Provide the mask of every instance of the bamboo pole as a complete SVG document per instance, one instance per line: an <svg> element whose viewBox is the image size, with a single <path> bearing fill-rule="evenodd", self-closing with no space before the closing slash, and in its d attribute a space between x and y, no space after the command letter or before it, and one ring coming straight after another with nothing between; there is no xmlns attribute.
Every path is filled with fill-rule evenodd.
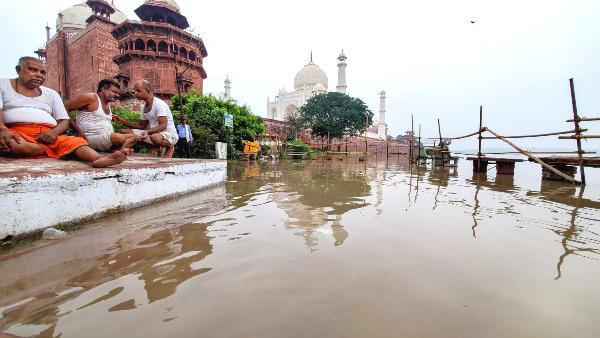
<svg viewBox="0 0 600 338"><path fill-rule="evenodd" d="M565 122L571 122L580 121L578 122L587 121L600 121L600 117L594 117L590 118L584 117L580 117L576 119L565 120L567 121Z"/></svg>
<svg viewBox="0 0 600 338"><path fill-rule="evenodd" d="M421 140L421 124L419 124L418 144L418 146L417 163L418 165L421 159L421 145L422 147Z"/></svg>
<svg viewBox="0 0 600 338"><path fill-rule="evenodd" d="M547 164L537 157L526 151L522 149L513 143L502 136L497 134L488 128L487 127L483 129L495 135L499 139L509 144L510 145L522 154L526 156L539 164L543 167L564 179L575 184L581 184L581 182L567 175L553 167Z"/></svg>
<svg viewBox="0 0 600 338"><path fill-rule="evenodd" d="M503 136L508 139L515 138L527 138L538 137L551 136L567 134L577 132L574 130L570 130L568 131L564 131L547 133L539 134L522 135L508 136ZM483 139L495 139L495 137L483 137ZM586 129L581 129L582 132L588 130Z"/></svg>
<svg viewBox="0 0 600 338"><path fill-rule="evenodd" d="M412 164L413 162L413 151L414 133L414 117L412 113L411 115L411 138L409 144L410 144L409 155L409 159L410 157L409 163Z"/></svg>
<svg viewBox="0 0 600 338"><path fill-rule="evenodd" d="M364 159L365 163L367 161L368 147L367 135L368 131L368 115L369 114L365 113L365 131L364 138L365 146Z"/></svg>
<svg viewBox="0 0 600 338"><path fill-rule="evenodd" d="M479 119L479 123L478 142L478 152L477 157L478 155L478 161L477 172L480 172L481 168L481 163L482 151L481 153L482 147L482 127L483 129L482 122L483 107L481 106L480 106Z"/></svg>
<svg viewBox="0 0 600 338"><path fill-rule="evenodd" d="M442 142L442 137L441 132L440 121L438 117L437 121L438 127L439 137L440 145Z"/></svg>
<svg viewBox="0 0 600 338"><path fill-rule="evenodd" d="M579 135L575 134L577 135L560 136L557 138L562 139L578 139L576 140L585 139L593 139L600 138L600 135ZM582 150L581 152L584 153L586 152ZM587 129L582 129L582 131L586 130Z"/></svg>
<svg viewBox="0 0 600 338"><path fill-rule="evenodd" d="M535 154L576 154L579 152L575 151L559 151L555 152L551 151L529 151L530 153ZM486 152L487 155L512 154L520 154L520 152L514 151L508 151L506 152ZM465 153L455 152L455 154L469 155L473 155L475 156L478 154L474 153ZM595 151L587 152L589 151L584 151L585 154L596 154L596 152ZM498 139L495 137L493 137L493 139Z"/></svg>
<svg viewBox="0 0 600 338"><path fill-rule="evenodd" d="M581 129L579 125L579 121L580 117L578 115L575 94L574 83L573 78L569 78L572 106L573 112L576 137L578 152L580 171L580 175L582 184L585 185L586 183L584 167L583 160L583 156L581 142Z"/></svg>

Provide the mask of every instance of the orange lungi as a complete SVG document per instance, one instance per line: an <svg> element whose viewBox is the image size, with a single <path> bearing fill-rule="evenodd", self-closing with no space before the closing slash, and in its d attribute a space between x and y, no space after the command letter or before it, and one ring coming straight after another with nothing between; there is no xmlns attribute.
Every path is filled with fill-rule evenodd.
<svg viewBox="0 0 600 338"><path fill-rule="evenodd" d="M63 135L59 135L53 143L49 144L42 143L36 140L39 134L55 127L48 124L20 123L10 125L9 130L22 138L27 142L34 143L42 147L48 157L57 158L61 158L68 155L80 147L88 145L87 141L82 138Z"/></svg>

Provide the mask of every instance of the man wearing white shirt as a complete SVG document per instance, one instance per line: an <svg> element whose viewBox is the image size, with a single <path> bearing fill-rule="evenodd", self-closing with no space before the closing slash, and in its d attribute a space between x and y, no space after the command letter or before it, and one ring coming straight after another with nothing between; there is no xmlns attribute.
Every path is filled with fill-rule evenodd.
<svg viewBox="0 0 600 338"><path fill-rule="evenodd" d="M88 162L94 167L106 167L121 163L126 159L126 154L120 151L106 156L102 156L92 149L83 138L62 135L69 127L69 117L59 94L52 89L42 86L46 79L47 75L46 67L42 61L32 57L21 57L16 70L18 75L17 79L0 79L0 154L7 154L12 156L66 158L73 157Z"/></svg>
<svg viewBox="0 0 600 338"><path fill-rule="evenodd" d="M162 157L171 158L174 152L174 146L178 140L178 135L174 124L173 117L168 104L159 98L154 96L151 84L145 80L137 80L134 85L134 90L136 98L144 102L141 111L141 118L139 122L132 122L126 121L117 115L113 115L113 121L131 128L122 130L123 133L134 133L138 139L147 143L152 146L151 154L155 154L161 146L167 148Z"/></svg>

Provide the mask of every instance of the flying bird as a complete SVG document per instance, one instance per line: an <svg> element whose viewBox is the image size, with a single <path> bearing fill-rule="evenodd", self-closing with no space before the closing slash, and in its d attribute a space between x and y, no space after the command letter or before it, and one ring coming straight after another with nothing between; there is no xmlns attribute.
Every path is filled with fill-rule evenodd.
<svg viewBox="0 0 600 338"><path fill-rule="evenodd" d="M470 21L471 24L475 24L477 22L473 20Z"/></svg>

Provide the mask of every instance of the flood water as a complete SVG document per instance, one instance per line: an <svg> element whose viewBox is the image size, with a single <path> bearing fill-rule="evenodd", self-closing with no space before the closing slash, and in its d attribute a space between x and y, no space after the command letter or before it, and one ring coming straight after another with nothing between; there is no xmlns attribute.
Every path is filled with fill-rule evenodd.
<svg viewBox="0 0 600 338"><path fill-rule="evenodd" d="M529 163L517 164L515 177L497 176L493 169L483 176L473 176L470 163L463 161L458 169L416 169L401 161L358 163L308 161L280 163L230 163L228 183L198 193L91 222L59 241L44 244L21 255L0 261L0 331L21 337L490 337L600 337L600 182L598 169L587 172L590 185L584 189L560 183L542 182L539 166Z"/></svg>

